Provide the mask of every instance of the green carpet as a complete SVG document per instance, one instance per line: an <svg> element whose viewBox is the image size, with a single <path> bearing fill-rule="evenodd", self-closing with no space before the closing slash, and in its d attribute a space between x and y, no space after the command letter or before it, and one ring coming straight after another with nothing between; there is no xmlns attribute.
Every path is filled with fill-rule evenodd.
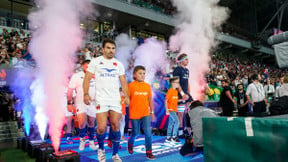
<svg viewBox="0 0 288 162"><path fill-rule="evenodd" d="M2 160L2 162L35 162L35 159L29 157L27 153L23 152L23 150L14 148L9 148L11 149L4 149L0 151L1 152L0 157L1 160L0 161Z"/></svg>

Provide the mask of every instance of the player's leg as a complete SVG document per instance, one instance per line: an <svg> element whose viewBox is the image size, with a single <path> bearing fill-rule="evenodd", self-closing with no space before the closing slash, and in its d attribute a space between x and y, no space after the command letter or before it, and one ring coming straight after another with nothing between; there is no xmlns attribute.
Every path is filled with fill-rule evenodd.
<svg viewBox="0 0 288 162"><path fill-rule="evenodd" d="M96 150L97 148L94 143L95 127L95 117L90 117L92 116L87 115L87 126L89 141L89 146L92 150ZM95 115L96 117L96 114Z"/></svg>
<svg viewBox="0 0 288 162"><path fill-rule="evenodd" d="M138 119L130 119L132 127L132 133L128 141L128 151L131 155L133 152L133 146L135 139L139 133L140 131L140 120Z"/></svg>
<svg viewBox="0 0 288 162"><path fill-rule="evenodd" d="M80 142L79 149L80 151L84 150L85 146L85 138L84 138L86 134L86 129L87 117L86 113L80 112L81 113L77 113L78 120L79 124L80 134L79 133L80 138Z"/></svg>
<svg viewBox="0 0 288 162"><path fill-rule="evenodd" d="M172 111L174 112L170 112L171 119L174 121L173 125L172 136L172 140L176 142L180 142L177 136L177 132L179 127L179 120L177 115L176 112ZM170 121L170 118L169 119Z"/></svg>
<svg viewBox="0 0 288 162"><path fill-rule="evenodd" d="M179 121L179 130L178 134L179 136L183 136L183 118L185 107L185 105L178 105L178 110L177 114Z"/></svg>
<svg viewBox="0 0 288 162"><path fill-rule="evenodd" d="M113 149L113 154L111 155L116 155L118 152L120 140L121 135L120 132L120 121L122 117L122 113L117 112L112 110L110 110L109 113L111 125L112 131L110 132L111 136L111 138Z"/></svg>
<svg viewBox="0 0 288 162"><path fill-rule="evenodd" d="M125 139L124 136L125 122L125 115L122 115L122 118L120 122L120 128L121 140L124 140Z"/></svg>
<svg viewBox="0 0 288 162"><path fill-rule="evenodd" d="M104 112L97 112L96 117L97 124L97 128L96 135L99 147L98 152L98 160L101 161L105 161L106 159L104 147L104 141L106 134L107 119L108 115L108 111Z"/></svg>
<svg viewBox="0 0 288 162"><path fill-rule="evenodd" d="M88 132L89 142L89 146L92 150L96 150L97 148L94 143L95 127L96 111L96 106L94 105L90 105L88 110L87 111L87 126Z"/></svg>
<svg viewBox="0 0 288 162"><path fill-rule="evenodd" d="M71 139L72 135L72 124L73 116L72 115L70 116L66 116L66 134L67 144L72 144L73 143Z"/></svg>
<svg viewBox="0 0 288 162"><path fill-rule="evenodd" d="M169 119L167 131L167 136L165 141L167 142L171 142L172 138L172 134L174 126L173 128L173 126L175 122L173 116L172 117L173 113L172 115L173 112L169 112Z"/></svg>
<svg viewBox="0 0 288 162"><path fill-rule="evenodd" d="M143 129L145 136L145 141L146 153L146 157L149 159L155 159L155 157L152 153L152 141L151 124L151 117L149 116L145 116L140 119L143 125Z"/></svg>

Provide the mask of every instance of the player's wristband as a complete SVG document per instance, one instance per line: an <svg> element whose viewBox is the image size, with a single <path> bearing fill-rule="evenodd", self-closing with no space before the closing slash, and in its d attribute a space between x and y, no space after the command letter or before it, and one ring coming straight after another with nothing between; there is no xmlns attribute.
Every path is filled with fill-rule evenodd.
<svg viewBox="0 0 288 162"><path fill-rule="evenodd" d="M89 95L89 93L84 93L84 96Z"/></svg>
<svg viewBox="0 0 288 162"><path fill-rule="evenodd" d="M185 95L186 94L182 91L180 92L181 96Z"/></svg>
<svg viewBox="0 0 288 162"><path fill-rule="evenodd" d="M154 112L149 112L152 114L154 114Z"/></svg>
<svg viewBox="0 0 288 162"><path fill-rule="evenodd" d="M67 105L73 105L74 104L73 100L68 100L67 103Z"/></svg>

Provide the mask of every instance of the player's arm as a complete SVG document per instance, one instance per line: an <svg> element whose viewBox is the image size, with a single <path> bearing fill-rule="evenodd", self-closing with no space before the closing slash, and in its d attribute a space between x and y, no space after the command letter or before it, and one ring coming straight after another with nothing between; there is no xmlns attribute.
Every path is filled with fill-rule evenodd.
<svg viewBox="0 0 288 162"><path fill-rule="evenodd" d="M83 88L84 102L87 106L88 104L89 106L91 99L89 95L89 91L90 81L92 79L93 75L91 72L87 71L86 71L83 83Z"/></svg>
<svg viewBox="0 0 288 162"><path fill-rule="evenodd" d="M73 103L73 90L75 89L69 88L68 87L67 96L67 103Z"/></svg>
<svg viewBox="0 0 288 162"><path fill-rule="evenodd" d="M225 94L231 101L232 102L235 104L236 101L233 99L232 95L228 89L227 91L226 89Z"/></svg>
<svg viewBox="0 0 288 162"><path fill-rule="evenodd" d="M168 101L166 97L165 102L166 115L169 115L168 105Z"/></svg>
<svg viewBox="0 0 288 162"><path fill-rule="evenodd" d="M67 95L67 110L70 112L75 113L76 112L76 108L74 107L73 92L74 89L72 88L68 88Z"/></svg>
<svg viewBox="0 0 288 162"><path fill-rule="evenodd" d="M151 120L154 121L155 120L154 109L153 101L152 97L150 97L148 98L149 102L150 112L151 116Z"/></svg>
<svg viewBox="0 0 288 162"><path fill-rule="evenodd" d="M178 91L182 97L183 100L186 100L190 97L186 94L185 94L180 84L179 83ZM173 72L173 76L175 77L179 77L180 80L180 73L181 73L179 69L177 67ZM190 92L189 89L190 91L189 87L189 83L188 85L188 90L189 94Z"/></svg>
<svg viewBox="0 0 288 162"><path fill-rule="evenodd" d="M248 85L246 93L247 99L249 104L250 103L253 107L254 105L254 104L251 99L250 97L251 91L251 87L252 86Z"/></svg>
<svg viewBox="0 0 288 162"><path fill-rule="evenodd" d="M125 75L120 75L119 78L123 93L124 93L124 103L127 105L129 105L130 101L129 102L128 90L128 86Z"/></svg>

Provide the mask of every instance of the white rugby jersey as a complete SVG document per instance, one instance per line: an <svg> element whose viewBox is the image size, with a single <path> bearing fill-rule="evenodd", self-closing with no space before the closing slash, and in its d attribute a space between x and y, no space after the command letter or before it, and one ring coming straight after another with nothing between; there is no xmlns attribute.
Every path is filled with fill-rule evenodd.
<svg viewBox="0 0 288 162"><path fill-rule="evenodd" d="M68 88L75 89L76 91L76 93L75 104L77 108L80 106L85 106L83 95L83 84L85 73L82 71L81 71L72 75L72 76L69 83ZM89 93L89 94L92 99L95 98L95 81L96 80L92 79L90 80Z"/></svg>
<svg viewBox="0 0 288 162"><path fill-rule="evenodd" d="M95 74L96 92L96 103L102 105L108 105L117 106L120 104L121 96L120 98L119 85L119 76L124 75L125 75L125 70L123 64L116 59L114 58L110 59L106 59L102 56L101 56L91 60L88 67L87 71L91 72L91 73Z"/></svg>

